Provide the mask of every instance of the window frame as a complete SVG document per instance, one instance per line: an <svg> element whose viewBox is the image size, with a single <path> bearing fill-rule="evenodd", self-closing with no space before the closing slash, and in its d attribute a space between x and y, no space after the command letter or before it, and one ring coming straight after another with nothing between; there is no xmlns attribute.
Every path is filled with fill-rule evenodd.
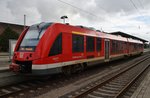
<svg viewBox="0 0 150 98"><path fill-rule="evenodd" d="M84 52L84 35L72 34L72 53ZM77 44L73 43L76 41ZM75 48L75 46L76 46L76 47Z"/></svg>
<svg viewBox="0 0 150 98"><path fill-rule="evenodd" d="M92 36L86 36L86 52L94 52L95 51L95 37ZM91 40L92 39L92 41ZM93 41L93 42L92 41Z"/></svg>
<svg viewBox="0 0 150 98"><path fill-rule="evenodd" d="M101 51L102 45L102 38L97 37L96 40L96 50L97 52ZM98 40L99 38L99 42L98 44ZM98 48L98 46L99 46L99 47Z"/></svg>
<svg viewBox="0 0 150 98"><path fill-rule="evenodd" d="M50 47L49 56L55 56L56 55L62 54L62 44L63 42L62 42L63 40L62 40L62 33L58 34L58 35L54 41L50 49ZM59 44L56 46L56 44ZM56 48L57 47L57 49ZM56 51L57 50L57 51Z"/></svg>

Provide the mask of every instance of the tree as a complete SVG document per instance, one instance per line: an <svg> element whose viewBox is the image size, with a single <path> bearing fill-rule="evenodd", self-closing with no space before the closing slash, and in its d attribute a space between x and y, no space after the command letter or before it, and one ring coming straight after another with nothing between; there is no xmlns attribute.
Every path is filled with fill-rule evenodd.
<svg viewBox="0 0 150 98"><path fill-rule="evenodd" d="M1 51L6 52L10 51L9 50L9 39L18 39L19 35L19 34L12 30L11 28L7 27L4 31L0 36L0 43Z"/></svg>

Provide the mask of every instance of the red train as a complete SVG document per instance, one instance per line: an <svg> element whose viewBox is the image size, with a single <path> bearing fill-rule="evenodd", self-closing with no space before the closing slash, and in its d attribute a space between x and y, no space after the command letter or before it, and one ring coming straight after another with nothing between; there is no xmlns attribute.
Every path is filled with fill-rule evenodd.
<svg viewBox="0 0 150 98"><path fill-rule="evenodd" d="M53 23L39 23L41 24L36 24L31 26L25 30L23 31L18 40L15 49L12 63L10 66L10 70L14 71L14 72L33 75L38 75L53 74L61 72L68 74L72 73L76 71L81 70L88 66L98 63L102 62L106 62L126 56L128 56L142 53L143 51L143 43L140 41L109 34L92 30L88 28L81 26L72 26L67 24Z"/></svg>

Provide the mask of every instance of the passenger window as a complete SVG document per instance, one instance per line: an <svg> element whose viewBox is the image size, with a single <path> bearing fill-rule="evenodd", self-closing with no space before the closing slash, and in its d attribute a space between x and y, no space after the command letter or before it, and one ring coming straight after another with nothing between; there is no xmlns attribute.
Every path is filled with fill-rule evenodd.
<svg viewBox="0 0 150 98"><path fill-rule="evenodd" d="M57 55L62 53L62 33L60 33L54 42L50 51L49 56Z"/></svg>
<svg viewBox="0 0 150 98"><path fill-rule="evenodd" d="M72 37L72 51L75 52L83 52L84 50L84 36L81 35L77 35L73 34Z"/></svg>
<svg viewBox="0 0 150 98"><path fill-rule="evenodd" d="M117 44L115 40L112 40L112 48L111 52L114 53L118 52L117 51Z"/></svg>
<svg viewBox="0 0 150 98"><path fill-rule="evenodd" d="M101 38L96 38L96 50L99 51L101 50Z"/></svg>
<svg viewBox="0 0 150 98"><path fill-rule="evenodd" d="M87 36L86 39L86 51L89 52L93 52L94 50L94 37Z"/></svg>

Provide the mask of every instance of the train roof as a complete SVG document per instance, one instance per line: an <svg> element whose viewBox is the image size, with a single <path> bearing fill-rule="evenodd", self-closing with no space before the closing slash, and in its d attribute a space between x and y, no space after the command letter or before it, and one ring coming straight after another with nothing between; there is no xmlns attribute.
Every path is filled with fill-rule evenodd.
<svg viewBox="0 0 150 98"><path fill-rule="evenodd" d="M123 41L127 42L127 38L120 36L112 35L107 33L105 38L106 38L114 40Z"/></svg>
<svg viewBox="0 0 150 98"><path fill-rule="evenodd" d="M97 37L106 38L113 40L123 41L127 42L128 41L134 43L143 43L141 41L136 39L126 37L119 35L115 35L114 33L114 35L109 33L103 32L90 27L80 26L81 25L75 26L74 26L67 24L55 23L53 24L59 25L64 27L61 27L61 29L66 30L67 28L67 32L69 28L69 31L72 31L72 33L81 35L85 35Z"/></svg>
<svg viewBox="0 0 150 98"><path fill-rule="evenodd" d="M82 26L81 25L77 25L79 26L75 26L82 29L86 29L89 31L85 33L87 34L83 33L86 35L99 37L104 38L112 39L113 40L126 41L127 43L127 38L120 36L112 35L102 31L98 30L94 29L96 28Z"/></svg>

